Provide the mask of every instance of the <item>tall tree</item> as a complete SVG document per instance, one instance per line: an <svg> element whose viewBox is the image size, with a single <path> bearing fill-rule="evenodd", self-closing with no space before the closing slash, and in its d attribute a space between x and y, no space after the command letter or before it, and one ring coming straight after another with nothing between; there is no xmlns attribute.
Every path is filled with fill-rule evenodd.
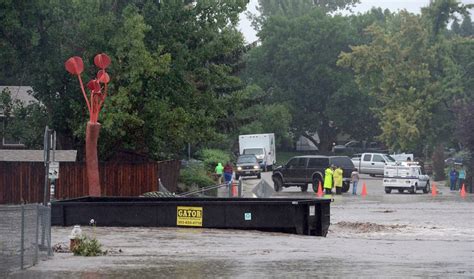
<svg viewBox="0 0 474 279"><path fill-rule="evenodd" d="M295 136L303 135L314 142L323 151L329 150L335 140L337 133L343 130L362 137L361 133L357 134L356 130L364 132L367 124L357 127L353 120L368 117L367 123L374 123L371 112L364 108L363 102L370 102L368 97L358 91L356 87L349 85L354 81L351 72L337 67L336 63L339 53L356 40L356 31L349 18L328 15L325 11L315 8L305 15L296 17L272 16L265 20L259 35L262 45L253 50L248 59L248 67L247 80L258 84L266 91L271 93L273 102L285 104L290 107L292 118L292 131ZM320 143L315 142L312 136L316 131L319 135ZM349 98L355 102L351 103L342 101Z"/></svg>
<svg viewBox="0 0 474 279"><path fill-rule="evenodd" d="M359 0L259 0L260 12L263 17L267 17L271 16L280 15L288 17L297 17L303 15L308 12L313 8L318 8L323 10L327 12L332 12L352 7L359 3Z"/></svg>
<svg viewBox="0 0 474 279"><path fill-rule="evenodd" d="M7 16L0 18L0 40L6 47L0 50L1 57L8 57L15 65L13 74L9 74L6 68L0 68L0 80L16 80L25 76L21 83L34 86L36 96L47 108L53 128L59 132L62 148L80 148L83 144L85 109L79 89L65 71L63 63L70 56L92 57L99 52L107 52L112 59L110 96L105 104L100 121L103 125L101 135L100 150L106 155L118 149L126 148L161 158L172 156L181 150L186 143L201 144L213 138L217 130L217 119L225 114L222 104L223 97L244 87L236 74L243 47L243 38L236 28L238 16L245 8L247 1L200 1L194 2L177 0L163 1L145 0L125 1L107 0L98 2L93 0L62 2L50 0L28 2L4 0L2 12ZM85 69L90 64L90 60L85 62ZM90 77L93 73L84 73Z"/></svg>
<svg viewBox="0 0 474 279"><path fill-rule="evenodd" d="M427 143L434 144L446 138L453 132L453 126L445 120L453 117L449 105L455 97L462 93L458 68L452 58L452 47L442 36L433 37L433 31L437 34L442 23L437 20L441 17L435 16L436 20L425 20L425 16L433 17L433 13L424 13L424 18L402 11L399 15L391 19L386 28L372 26L367 30L373 39L369 44L352 47L351 53L342 53L338 64L353 68L356 74L356 80L360 87L368 91L377 98L379 106L378 112L381 116L382 140L394 149L410 150L420 152ZM437 27L427 28L426 22L431 22Z"/></svg>
<svg viewBox="0 0 474 279"><path fill-rule="evenodd" d="M459 34L464 37L474 36L474 26L472 21L470 15L466 14L460 26Z"/></svg>
<svg viewBox="0 0 474 279"><path fill-rule="evenodd" d="M256 30L260 30L264 22L269 18L273 16L282 16L288 18L293 18L301 16L310 12L316 8L328 13L334 12L340 10L349 9L361 1L359 0L259 0L259 5L257 9L260 13L256 15L247 12L247 16L252 19L252 24Z"/></svg>

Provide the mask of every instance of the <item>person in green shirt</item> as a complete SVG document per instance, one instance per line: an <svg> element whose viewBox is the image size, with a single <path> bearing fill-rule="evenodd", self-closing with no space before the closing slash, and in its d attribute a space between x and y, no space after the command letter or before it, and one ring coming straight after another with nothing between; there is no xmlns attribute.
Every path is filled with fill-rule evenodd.
<svg viewBox="0 0 474 279"><path fill-rule="evenodd" d="M222 183L222 179L223 173L224 168L220 162L219 162L215 168L215 172L218 180L218 184L221 184Z"/></svg>
<svg viewBox="0 0 474 279"><path fill-rule="evenodd" d="M458 173L459 175L458 174L459 185L458 183L459 187L460 192L461 190L463 185L466 178L466 172L464 167L462 166L459 171Z"/></svg>

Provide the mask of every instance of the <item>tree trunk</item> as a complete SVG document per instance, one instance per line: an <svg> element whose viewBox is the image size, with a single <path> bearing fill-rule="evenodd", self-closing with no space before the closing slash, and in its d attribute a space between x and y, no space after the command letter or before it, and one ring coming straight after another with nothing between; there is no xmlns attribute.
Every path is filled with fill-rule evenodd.
<svg viewBox="0 0 474 279"><path fill-rule="evenodd" d="M100 180L99 175L98 163L97 146L98 139L101 125L97 123L88 122L86 130L86 165L88 181L89 196L101 196Z"/></svg>
<svg viewBox="0 0 474 279"><path fill-rule="evenodd" d="M329 124L325 121L318 130L318 134L319 136L320 142L318 146L320 153L328 155L331 154L333 144L336 140L337 134L337 130L334 128L329 126Z"/></svg>

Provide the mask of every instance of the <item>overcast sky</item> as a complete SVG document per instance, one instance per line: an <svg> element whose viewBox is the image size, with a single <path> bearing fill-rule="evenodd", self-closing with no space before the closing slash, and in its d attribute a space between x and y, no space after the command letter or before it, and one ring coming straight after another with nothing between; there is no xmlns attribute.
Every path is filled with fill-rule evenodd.
<svg viewBox="0 0 474 279"><path fill-rule="evenodd" d="M383 9L387 8L393 11L404 9L414 13L419 13L421 8L427 6L430 1L428 0L360 0L361 3L352 10L356 13L361 12L365 12L369 10L373 7L380 7ZM257 40L256 33L251 26L249 21L245 15L246 14L241 14L240 19L239 29L242 31L247 42L253 42ZM247 10L253 13L257 13L256 7L258 4L258 0L250 0L250 3L248 5ZM474 4L474 0L462 0L461 3L466 4Z"/></svg>

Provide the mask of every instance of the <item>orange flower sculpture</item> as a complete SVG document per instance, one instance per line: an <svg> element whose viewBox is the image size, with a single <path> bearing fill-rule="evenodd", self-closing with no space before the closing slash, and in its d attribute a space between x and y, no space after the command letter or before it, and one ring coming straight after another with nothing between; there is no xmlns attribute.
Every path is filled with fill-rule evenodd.
<svg viewBox="0 0 474 279"><path fill-rule="evenodd" d="M100 129L100 124L98 120L101 109L107 96L107 86L110 80L110 77L106 71L111 62L110 58L106 54L102 53L96 55L94 59L94 64L100 69L97 73L96 78L88 82L87 84L90 94L86 93L81 76L84 69L84 65L82 60L80 57L76 56L69 58L65 63L66 70L73 75L77 76L79 81L81 90L85 100L89 113L89 120L86 129L86 165L89 189L88 190L90 196L101 196L101 191L98 164L97 145Z"/></svg>

